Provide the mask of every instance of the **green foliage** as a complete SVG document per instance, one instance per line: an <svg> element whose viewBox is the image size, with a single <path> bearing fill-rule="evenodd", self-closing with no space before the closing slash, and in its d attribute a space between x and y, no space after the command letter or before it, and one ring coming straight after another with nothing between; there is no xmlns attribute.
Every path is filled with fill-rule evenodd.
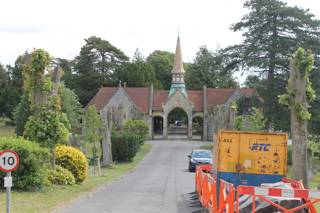
<svg viewBox="0 0 320 213"><path fill-rule="evenodd" d="M213 88L231 88L237 85L232 76L232 72L224 67L223 63L222 56L217 53L214 53L210 51L205 47L200 47L200 49L197 53L194 63L190 64L189 68L187 69L186 76L186 81L188 89L202 89L203 85Z"/></svg>
<svg viewBox="0 0 320 213"><path fill-rule="evenodd" d="M308 123L308 130L310 133L311 134L315 135L319 135L320 129L320 100L319 95L314 99L314 101L310 103L311 108L310 106L309 110L312 115L311 119ZM319 94L320 94L320 69L318 66L310 75L310 80L312 83L312 87L313 87L316 94Z"/></svg>
<svg viewBox="0 0 320 213"><path fill-rule="evenodd" d="M20 101L20 102L13 112L14 116L14 120L16 127L16 133L18 136L22 136L25 129L25 124L27 123L28 119L28 118L31 114L30 109L30 103L28 95L25 93L24 93Z"/></svg>
<svg viewBox="0 0 320 213"><path fill-rule="evenodd" d="M262 92L258 90L259 93L264 100L264 109L265 115L269 122L277 129L283 130L284 126L289 127L288 111L279 104L277 100L278 95L283 94L286 89L286 83L288 79L289 67L289 56L300 46L313 51L315 55L319 55L320 51L319 29L320 23L310 11L297 7L290 7L285 3L278 0L260 1L262 0L247 0L243 6L249 11L241 20L232 26L232 30L236 32L242 32L244 39L242 43L237 45L231 46L223 50L225 60L228 65L236 70L249 70L246 72L260 77L267 76L260 82L262 87ZM309 64L302 61L301 66L306 66ZM320 62L318 57L316 63Z"/></svg>
<svg viewBox="0 0 320 213"><path fill-rule="evenodd" d="M118 68L114 74L114 76L116 79L116 81L120 81L125 82L127 86L135 87L139 87L148 86L152 83L157 81L155 77L155 72L152 66L145 62L140 60L136 61L135 61L128 63L127 63Z"/></svg>
<svg viewBox="0 0 320 213"><path fill-rule="evenodd" d="M279 103L283 105L288 106L289 104L289 95L287 94L281 94L283 95L279 95L278 98Z"/></svg>
<svg viewBox="0 0 320 213"><path fill-rule="evenodd" d="M94 106L89 106L84 115L82 120L83 124L82 128L83 130L83 136L86 143L90 143L93 144L93 148L94 158L101 155L101 150L99 145L97 145L97 141L98 142L103 138L100 134L100 130L103 126L103 124L101 119Z"/></svg>
<svg viewBox="0 0 320 213"><path fill-rule="evenodd" d="M307 111L309 110L304 109L303 105L301 104L296 104L293 108L296 112L298 115L299 120L302 121L306 121L311 119L311 114Z"/></svg>
<svg viewBox="0 0 320 213"><path fill-rule="evenodd" d="M320 145L319 141L317 141L314 139L309 139L308 142L308 149L310 149L312 154L312 157L317 158L319 159L320 157Z"/></svg>
<svg viewBox="0 0 320 213"><path fill-rule="evenodd" d="M315 92L312 87L311 83L308 76L312 70L313 65L314 61L314 56L310 51L306 51L302 48L298 48L293 57L293 63L294 67L291 69L295 69L293 71L300 72L300 79L294 79L299 75L295 74L291 74L288 82L287 93L278 96L278 101L280 104L288 106L292 110L296 111L299 121L302 122L307 121L311 119L311 114L308 110L304 105L305 103L300 102L296 102L295 98L297 94L301 89L305 89L308 102L312 102L315 98ZM294 82L298 80L304 81L306 85L306 88L296 88Z"/></svg>
<svg viewBox="0 0 320 213"><path fill-rule="evenodd" d="M137 135L132 132L122 131L124 132L118 131L114 131L113 130L111 139L112 145L112 159L115 161L132 161L136 154L138 150L140 145L139 142L139 136Z"/></svg>
<svg viewBox="0 0 320 213"><path fill-rule="evenodd" d="M0 63L0 114L1 116L6 115L7 115L9 110L8 108L7 101L6 103L8 96L7 98L8 92L8 88L9 80L10 80L9 76L4 67Z"/></svg>
<svg viewBox="0 0 320 213"><path fill-rule="evenodd" d="M308 76L307 75L312 71L312 69L314 62L314 57L310 50L309 50L305 52L303 48L299 47L294 56L295 60L294 59L294 64L298 69L299 70L301 75L303 78Z"/></svg>
<svg viewBox="0 0 320 213"><path fill-rule="evenodd" d="M253 107L249 113L250 114L239 115L236 117L234 125L237 130L261 131L265 129L265 122L266 122L262 112L258 109Z"/></svg>
<svg viewBox="0 0 320 213"><path fill-rule="evenodd" d="M79 128L81 127L80 120L82 112L81 104L79 102L77 95L71 90L62 85L59 90L59 93L61 98L62 108L62 113L63 111L66 115L70 123L71 127L72 130L75 131Z"/></svg>
<svg viewBox="0 0 320 213"><path fill-rule="evenodd" d="M176 108L172 110L168 115L168 123L171 124L175 122L176 121L180 121L184 124L187 124L188 120L188 117L186 113L183 109L179 108Z"/></svg>
<svg viewBox="0 0 320 213"><path fill-rule="evenodd" d="M55 148L56 164L70 171L73 175L77 183L81 183L82 182L86 179L88 166L87 160L85 156L80 150L70 146L60 145Z"/></svg>
<svg viewBox="0 0 320 213"><path fill-rule="evenodd" d="M234 127L236 130L243 130L244 128L244 123L243 125L244 121L244 117L241 115L237 116L236 116L235 120Z"/></svg>
<svg viewBox="0 0 320 213"><path fill-rule="evenodd" d="M70 127L67 119L65 114L58 112L48 111L44 109L38 113L30 116L25 126L24 135L27 139L38 142L42 146L53 148L57 144L62 144L66 142L68 138L69 134L68 130Z"/></svg>
<svg viewBox="0 0 320 213"><path fill-rule="evenodd" d="M52 184L61 185L74 185L75 183L75 179L72 173L68 170L60 166L56 166L55 170L50 170L48 175L48 179Z"/></svg>
<svg viewBox="0 0 320 213"><path fill-rule="evenodd" d="M113 74L117 68L123 64L123 63L128 62L128 58L122 51L111 44L107 41L97 37L93 36L85 40L86 44L81 48L79 55L75 58L73 62L69 63L67 61L63 61L63 65L65 70L74 70L76 73L73 74L69 72L64 80L67 87L71 89L76 93L79 98L80 103L85 106L97 92L99 88L103 85L115 85Z"/></svg>
<svg viewBox="0 0 320 213"><path fill-rule="evenodd" d="M146 58L146 62L150 65L152 66L155 71L155 73L156 79L161 83L157 85L154 83L155 88L158 89L170 89L171 81L171 71L173 67L174 55L173 53L165 51L155 50Z"/></svg>
<svg viewBox="0 0 320 213"><path fill-rule="evenodd" d="M12 172L13 180L13 188L21 190L29 190L41 188L46 182L46 168L49 164L50 153L47 148L42 148L36 143L26 140L22 138L6 137L0 137L0 150L10 149L14 151L19 155L20 161L19 166L17 170ZM2 171L0 176L1 180L6 174Z"/></svg>
<svg viewBox="0 0 320 213"><path fill-rule="evenodd" d="M124 123L124 131L134 133L132 134L137 134L139 137L139 142L141 146L147 138L149 130L149 127L145 120L126 120Z"/></svg>

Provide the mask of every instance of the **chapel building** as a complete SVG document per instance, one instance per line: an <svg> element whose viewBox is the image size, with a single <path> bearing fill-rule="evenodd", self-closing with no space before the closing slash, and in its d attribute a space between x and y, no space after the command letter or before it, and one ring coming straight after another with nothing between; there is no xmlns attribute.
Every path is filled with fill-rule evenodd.
<svg viewBox="0 0 320 213"><path fill-rule="evenodd" d="M212 141L214 135L220 129L228 129L233 121L235 115L230 106L232 102L237 100L242 97L251 97L257 94L254 89L246 88L207 88L204 84L202 90L187 90L184 79L185 74L179 37L178 36L174 60L174 65L171 72L172 76L172 81L170 90L158 90L154 89L152 84L150 87L128 87L120 84L116 87L102 87L92 99L87 106L94 105L104 120L109 116L113 123L120 125L127 119L142 119L146 120L150 128L149 134L150 138L160 138L167 139L170 134L170 130L175 128L173 123L169 123L168 119L169 113L178 108L183 110L187 117L187 122L185 126L185 137L190 140L195 138L195 134L199 133L199 131L195 132L195 121L197 121L197 125L201 124L200 136L201 140ZM178 129L184 127L175 127Z"/></svg>

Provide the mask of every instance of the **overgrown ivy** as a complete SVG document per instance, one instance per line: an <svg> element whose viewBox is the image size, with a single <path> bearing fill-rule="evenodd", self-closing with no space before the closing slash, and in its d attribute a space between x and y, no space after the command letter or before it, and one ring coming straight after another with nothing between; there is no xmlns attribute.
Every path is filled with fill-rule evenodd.
<svg viewBox="0 0 320 213"><path fill-rule="evenodd" d="M308 103L314 101L316 96L315 92L309 79L309 76L312 70L314 62L314 57L310 50L305 51L303 48L299 48L296 52L293 57L294 61L293 65L295 69L299 70L300 78L305 81L306 85L306 98ZM295 97L297 92L295 88L293 88L293 80L291 77L288 81L287 93L278 96L278 100L280 104L287 106L297 114L300 121L306 121L311 119L311 115L306 107L304 107L303 103L295 103Z"/></svg>

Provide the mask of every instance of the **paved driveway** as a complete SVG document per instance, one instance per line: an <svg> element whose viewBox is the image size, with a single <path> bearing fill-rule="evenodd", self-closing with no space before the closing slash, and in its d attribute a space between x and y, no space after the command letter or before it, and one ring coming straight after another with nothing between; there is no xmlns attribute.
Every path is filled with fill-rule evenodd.
<svg viewBox="0 0 320 213"><path fill-rule="evenodd" d="M58 212L67 212L82 213L80 212L93 213L103 212L112 213L181 213L200 212L200 206L194 194L194 173L187 172L187 164L188 160L187 156L191 150L200 146L202 142L174 141L152 141L153 147L139 166L131 173L101 189L92 195L78 199Z"/></svg>

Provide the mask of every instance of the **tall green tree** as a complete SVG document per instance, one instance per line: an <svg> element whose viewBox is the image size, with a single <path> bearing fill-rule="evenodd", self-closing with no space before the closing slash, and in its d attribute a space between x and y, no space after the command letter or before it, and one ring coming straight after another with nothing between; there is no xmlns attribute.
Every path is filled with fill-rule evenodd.
<svg viewBox="0 0 320 213"><path fill-rule="evenodd" d="M75 59L75 70L76 72L84 74L92 72L110 74L110 72L115 70L115 68L123 63L128 61L129 58L119 49L114 46L107 41L102 39L98 37L92 36L85 40L86 44L81 48L80 53Z"/></svg>
<svg viewBox="0 0 320 213"><path fill-rule="evenodd" d="M281 107L278 103L276 97L285 91L286 84L289 74L289 55L301 46L307 49L311 49L315 53L316 61L319 61L318 57L320 53L320 33L319 29L320 23L310 11L297 7L291 7L284 3L278 0L247 0L244 5L249 11L241 20L233 25L231 29L236 32L241 31L244 38L243 43L229 47L224 50L224 54L227 56L230 67L237 68L241 68L266 79L265 84L264 111L269 123L281 128L281 125L276 125L279 113L277 113ZM280 120L287 119L288 114L283 116Z"/></svg>
<svg viewBox="0 0 320 213"><path fill-rule="evenodd" d="M79 98L80 103L85 106L96 93L101 86L106 85L112 85L116 84L115 80L113 76L114 71L119 68L122 64L127 63L129 59L122 51L111 44L107 41L97 37L93 36L85 40L86 44L81 48L79 55L75 58L73 62L68 63L64 63L66 71L71 70L65 78L65 83L67 87L75 91Z"/></svg>
<svg viewBox="0 0 320 213"><path fill-rule="evenodd" d="M308 126L308 131L313 135L319 135L320 133L320 67L317 67L319 68L315 70L311 73L310 78L310 80L312 84L312 86L315 91L316 96L314 101L310 104L310 112L312 115L312 116L309 123L308 121L309 128Z"/></svg>
<svg viewBox="0 0 320 213"><path fill-rule="evenodd" d="M155 50L146 58L146 62L152 66L155 71L155 75L157 80L162 84L154 88L161 89L170 89L171 81L171 71L173 67L174 55L173 53L165 51Z"/></svg>
<svg viewBox="0 0 320 213"><path fill-rule="evenodd" d="M193 63L189 65L186 74L185 80L187 84L188 89L202 89L203 85L214 88L229 88L234 87L237 85L232 76L231 71L227 69L223 66L223 62L221 54L214 53L208 50L204 45L197 53L196 57Z"/></svg>
<svg viewBox="0 0 320 213"><path fill-rule="evenodd" d="M0 116L8 115L8 111L10 110L7 103L8 90L9 80L9 76L2 64L0 64Z"/></svg>
<svg viewBox="0 0 320 213"><path fill-rule="evenodd" d="M137 50L133 58L132 62L129 62L119 67L114 74L114 79L115 77L117 81L120 81L125 82L127 86L136 87L150 86L152 83L156 85L161 84L161 83L157 81L154 68L149 64L147 63L141 53Z"/></svg>
<svg viewBox="0 0 320 213"><path fill-rule="evenodd" d="M22 102L22 97L24 92L23 87L23 80L25 76L24 75L23 70L26 65L30 62L30 54L26 52L17 58L13 67L9 66L7 66L8 68L8 72L10 76L9 94L8 95L9 99L8 100L11 109L10 116L7 117L13 118L14 114L14 110L19 104L21 100Z"/></svg>

